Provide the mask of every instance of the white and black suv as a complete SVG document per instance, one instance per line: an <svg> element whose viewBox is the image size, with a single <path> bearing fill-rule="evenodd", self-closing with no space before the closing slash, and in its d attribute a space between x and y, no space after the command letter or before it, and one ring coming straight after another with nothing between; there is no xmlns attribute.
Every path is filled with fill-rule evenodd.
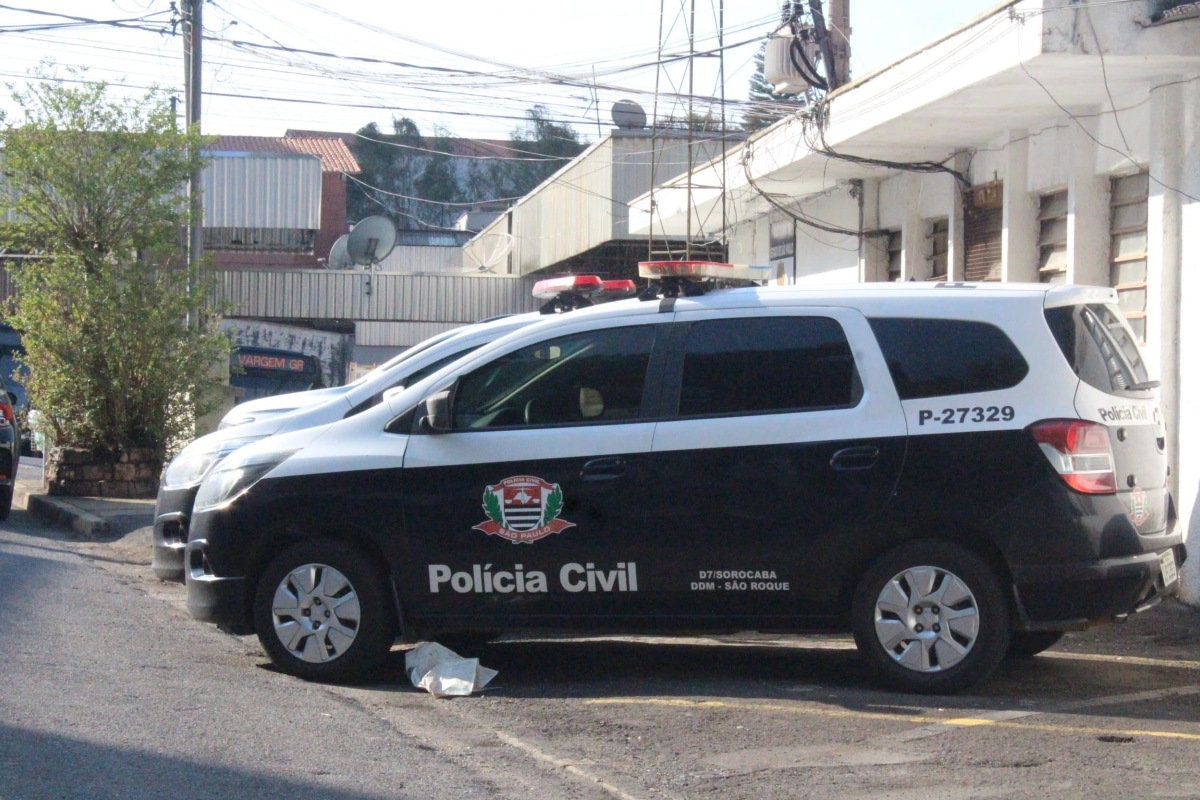
<svg viewBox="0 0 1200 800"><path fill-rule="evenodd" d="M189 609L194 617L256 634L279 669L306 678L341 680L377 666L398 636L411 641L470 632L541 629L584 631L852 631L863 658L881 679L903 690L953 692L983 679L1006 656L1039 653L1067 631L1126 617L1173 592L1185 553L1168 490L1164 432L1152 383L1112 290L1091 287L999 284L926 284L706 289L705 281L666 278L640 298L577 311L521 328L346 421L249 444L223 460L200 485L185 559Z"/></svg>

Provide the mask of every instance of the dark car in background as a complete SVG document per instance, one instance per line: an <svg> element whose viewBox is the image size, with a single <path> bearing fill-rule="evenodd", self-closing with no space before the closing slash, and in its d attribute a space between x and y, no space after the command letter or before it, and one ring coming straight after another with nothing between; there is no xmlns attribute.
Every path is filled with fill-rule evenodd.
<svg viewBox="0 0 1200 800"><path fill-rule="evenodd" d="M0 324L0 377L6 386L5 393L19 423L17 427L19 434L18 439L23 453L31 452L31 439L28 421L30 407L24 386L25 379L28 375L28 368L18 360L24 353L20 332L7 325Z"/></svg>
<svg viewBox="0 0 1200 800"><path fill-rule="evenodd" d="M0 520L8 518L12 506L15 482L21 449L21 438L13 405L10 401L11 394L3 378L0 376Z"/></svg>

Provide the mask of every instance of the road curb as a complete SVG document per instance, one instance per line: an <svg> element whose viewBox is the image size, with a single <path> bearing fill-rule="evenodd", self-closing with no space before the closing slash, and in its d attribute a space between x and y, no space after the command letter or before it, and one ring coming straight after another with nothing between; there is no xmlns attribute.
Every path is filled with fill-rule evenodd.
<svg viewBox="0 0 1200 800"><path fill-rule="evenodd" d="M95 540L105 537L110 531L110 524L100 517L83 510L62 499L42 494L29 494L26 501L26 508L31 514L63 524L82 537L89 540Z"/></svg>

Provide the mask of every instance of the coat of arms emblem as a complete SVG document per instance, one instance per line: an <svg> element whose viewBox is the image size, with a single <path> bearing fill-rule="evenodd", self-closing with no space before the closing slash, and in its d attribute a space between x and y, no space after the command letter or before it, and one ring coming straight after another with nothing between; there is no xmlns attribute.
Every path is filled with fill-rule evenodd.
<svg viewBox="0 0 1200 800"><path fill-rule="evenodd" d="M1149 519L1150 515L1146 494L1143 489L1139 487L1135 487L1129 494L1130 506L1129 517L1135 527L1139 527Z"/></svg>
<svg viewBox="0 0 1200 800"><path fill-rule="evenodd" d="M489 535L496 535L516 543L530 543L575 525L559 518L563 505L563 494L559 485L549 483L537 477L522 475L507 478L494 485L486 486L483 495L483 508L489 520L473 527Z"/></svg>

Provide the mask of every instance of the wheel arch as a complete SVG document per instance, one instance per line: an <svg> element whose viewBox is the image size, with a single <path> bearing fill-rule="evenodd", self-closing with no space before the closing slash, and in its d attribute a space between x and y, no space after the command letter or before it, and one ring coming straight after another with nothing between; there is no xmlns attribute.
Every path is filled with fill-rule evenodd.
<svg viewBox="0 0 1200 800"><path fill-rule="evenodd" d="M245 618L252 621L254 600L261 579L271 561L281 552L302 542L326 539L340 542L352 546L373 562L379 565L393 599L393 611L399 630L406 630L394 581L393 563L383 548L367 531L343 520L333 521L323 517L288 518L282 514L275 517L258 540L247 561L242 601Z"/></svg>
<svg viewBox="0 0 1200 800"><path fill-rule="evenodd" d="M877 537L871 545L860 549L844 573L839 591L839 609L850 609L857 588L867 571L875 562L894 549L918 541L940 541L954 544L972 553L986 563L992 570L998 582L1006 589L1005 598L1011 621L1017 623L1017 611L1012 591L1013 579L1007 560L991 536L980 529L947 521L925 523L920 526L896 528L892 533Z"/></svg>

